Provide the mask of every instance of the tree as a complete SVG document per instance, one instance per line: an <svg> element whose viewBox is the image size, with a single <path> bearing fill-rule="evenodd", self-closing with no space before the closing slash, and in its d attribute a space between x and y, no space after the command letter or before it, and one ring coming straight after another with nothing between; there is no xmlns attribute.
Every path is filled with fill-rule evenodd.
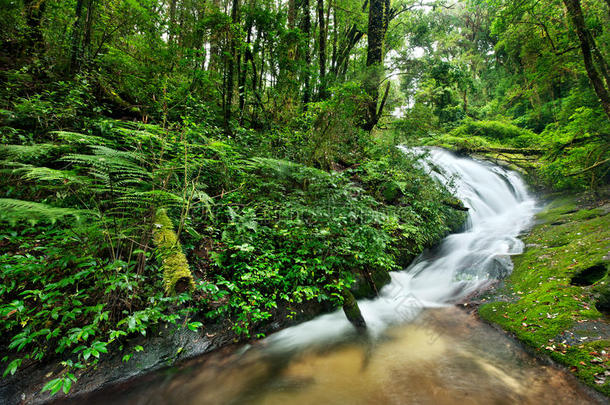
<svg viewBox="0 0 610 405"><path fill-rule="evenodd" d="M387 28L390 4L390 0L371 0L369 6L367 55L366 62L368 76L365 83L365 89L370 98L367 109L368 113L363 128L368 131L372 130L377 123L384 105L378 110L379 87L381 82L381 77L383 69L383 48L385 35Z"/></svg>
<svg viewBox="0 0 610 405"><path fill-rule="evenodd" d="M608 64L599 49L594 38L586 26L580 2L580 0L563 0L570 18L577 33L584 63L587 74L608 118L610 118L610 76Z"/></svg>
<svg viewBox="0 0 610 405"><path fill-rule="evenodd" d="M326 45L327 33L325 21L324 10L324 4L323 0L317 0L317 11L318 21L319 39L318 55L320 84L318 97L321 99L325 98L326 94L326 51L327 53Z"/></svg>
<svg viewBox="0 0 610 405"><path fill-rule="evenodd" d="M226 86L224 106L224 123L226 132L230 134L230 122L232 113L235 73L235 67L236 63L239 64L239 60L236 48L237 48L237 28L239 20L239 0L232 0L231 15L231 19L232 25L230 35L230 40L229 53L227 62L226 79Z"/></svg>

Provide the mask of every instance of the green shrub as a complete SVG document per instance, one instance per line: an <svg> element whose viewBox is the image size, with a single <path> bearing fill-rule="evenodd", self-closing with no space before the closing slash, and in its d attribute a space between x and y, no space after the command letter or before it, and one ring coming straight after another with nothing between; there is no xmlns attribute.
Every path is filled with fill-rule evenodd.
<svg viewBox="0 0 610 405"><path fill-rule="evenodd" d="M527 137L536 136L532 132L518 127L508 122L496 121L489 121L485 120L477 121L471 119L467 119L458 127L452 131L452 135L460 137L477 136L482 136L494 140L507 142L507 141L521 137Z"/></svg>

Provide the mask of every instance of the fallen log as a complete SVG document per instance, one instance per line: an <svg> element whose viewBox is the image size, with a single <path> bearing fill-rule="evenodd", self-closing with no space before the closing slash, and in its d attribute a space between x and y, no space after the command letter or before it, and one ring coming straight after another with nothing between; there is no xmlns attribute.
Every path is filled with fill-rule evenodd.
<svg viewBox="0 0 610 405"><path fill-rule="evenodd" d="M194 280L190 270L189 265L173 227L171 220L164 209L159 209L154 218L152 238L162 262L163 274L165 290L167 294L181 293L194 288Z"/></svg>
<svg viewBox="0 0 610 405"><path fill-rule="evenodd" d="M526 156L537 155L541 155L546 152L544 149L524 148L476 148L472 149L469 149L469 151L479 153L501 153L520 154Z"/></svg>

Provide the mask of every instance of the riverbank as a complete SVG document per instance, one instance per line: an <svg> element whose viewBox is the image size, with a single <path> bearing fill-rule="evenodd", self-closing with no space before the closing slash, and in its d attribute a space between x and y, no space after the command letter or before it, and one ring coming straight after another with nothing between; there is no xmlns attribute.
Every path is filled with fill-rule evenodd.
<svg viewBox="0 0 610 405"><path fill-rule="evenodd" d="M499 287L481 297L483 303L479 309L480 318L498 325L538 352L545 354L566 367L586 384L605 394L610 396L610 325L608 321L608 297L610 257L610 201L606 198L580 196L558 197L537 215L537 222L523 239L526 246L523 254L513 257L514 271Z"/></svg>

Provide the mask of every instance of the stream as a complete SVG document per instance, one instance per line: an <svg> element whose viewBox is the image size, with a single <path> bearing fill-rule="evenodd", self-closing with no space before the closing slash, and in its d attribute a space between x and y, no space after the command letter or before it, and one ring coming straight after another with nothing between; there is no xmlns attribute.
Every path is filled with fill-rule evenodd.
<svg viewBox="0 0 610 405"><path fill-rule="evenodd" d="M381 404L567 404L598 403L597 399L567 372L532 356L513 340L455 305L490 283L506 276L512 269L511 255L522 253L524 246L518 237L531 223L537 208L535 198L528 193L525 183L518 174L488 162L459 157L443 150L405 149L405 153L428 154L424 164L431 174L450 187L469 209L469 217L463 231L446 237L438 247L423 254L403 271L392 273L392 282L384 287L376 299L358 301L368 328L367 336L358 335L340 310L281 331L251 345L223 350L188 362L179 368L162 371L96 394L86 399L87 405L104 404Z"/></svg>

